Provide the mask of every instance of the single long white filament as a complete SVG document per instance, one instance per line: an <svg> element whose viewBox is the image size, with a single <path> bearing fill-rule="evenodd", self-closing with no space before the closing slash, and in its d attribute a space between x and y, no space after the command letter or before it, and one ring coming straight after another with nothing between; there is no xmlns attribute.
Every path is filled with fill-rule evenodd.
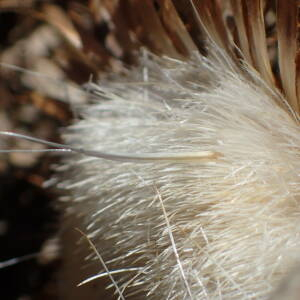
<svg viewBox="0 0 300 300"><path fill-rule="evenodd" d="M25 150L12 149L8 149L0 150L0 153L17 152L60 152L71 152L80 153L85 155L114 161L143 163L147 162L162 161L173 161L177 162L192 161L202 161L215 160L222 156L220 152L206 151L193 152L173 153L153 153L137 154L133 154L123 153L125 154L110 153L93 150L86 150L82 148L70 147L72 146L52 142L37 138L17 133L4 131L0 131L0 135L8 136L23 139L42 144L58 148L58 149Z"/></svg>

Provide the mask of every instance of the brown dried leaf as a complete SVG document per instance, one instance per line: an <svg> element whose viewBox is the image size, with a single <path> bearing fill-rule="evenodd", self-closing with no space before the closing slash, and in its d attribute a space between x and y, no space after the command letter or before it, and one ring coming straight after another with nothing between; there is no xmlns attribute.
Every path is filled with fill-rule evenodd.
<svg viewBox="0 0 300 300"><path fill-rule="evenodd" d="M108 39L114 39L117 41L118 45L122 50L122 54L118 56L128 64L136 63L136 58L134 54L140 45L133 37L129 22L128 21L128 16L130 13L127 2L125 1L116 1L115 5L111 2L105 5L106 11L102 6L103 18L107 19L108 25L111 29ZM107 45L115 54L117 52L111 48L111 45Z"/></svg>
<svg viewBox="0 0 300 300"><path fill-rule="evenodd" d="M236 27L238 35L239 41L239 46L243 54L245 60L251 65L253 64L253 60L250 51L250 47L249 43L248 34L245 22L246 10L241 1L233 0L231 0L231 2L234 18L236 23Z"/></svg>
<svg viewBox="0 0 300 300"><path fill-rule="evenodd" d="M247 21L246 26L249 33L248 37L255 68L259 71L262 76L269 84L274 85L274 79L267 50L267 44L265 28L263 11L264 7L264 0L242 0L242 4L247 8L247 15L246 13Z"/></svg>
<svg viewBox="0 0 300 300"><path fill-rule="evenodd" d="M1 0L0 3L0 9L4 9L19 8L29 8L33 7L33 6L36 1L37 0Z"/></svg>
<svg viewBox="0 0 300 300"><path fill-rule="evenodd" d="M165 28L173 42L173 43L176 48L182 55L187 56L193 52L197 50L197 48L186 29L175 8L171 0L160 0L159 2L161 6L160 11L161 20Z"/></svg>
<svg viewBox="0 0 300 300"><path fill-rule="evenodd" d="M68 15L59 7L57 5L45 4L43 8L43 10L45 14L45 18L47 21L49 23L59 30L64 37L70 42L70 44L79 49L82 48L82 42L80 37L78 33L72 23Z"/></svg>
<svg viewBox="0 0 300 300"><path fill-rule="evenodd" d="M225 49L228 54L233 58L234 58L230 40L223 18L220 2L216 0L192 0L192 2L197 13L198 13L200 22L203 27L204 31L206 31L211 40L215 42L221 49Z"/></svg>
<svg viewBox="0 0 300 300"><path fill-rule="evenodd" d="M175 47L163 26L155 9L154 5L152 1L128 0L128 9L129 15L127 16L130 21L133 30L141 43L149 48L156 53L161 54L166 54L172 57L180 58L181 56Z"/></svg>
<svg viewBox="0 0 300 300"><path fill-rule="evenodd" d="M293 1L277 0L277 34L278 42L279 60L279 64L282 86L285 92L287 98L290 104L295 111L299 113L299 102L297 96L297 90L296 83L297 85L296 70L296 60L298 47L297 42L297 26L298 8L297 1Z"/></svg>

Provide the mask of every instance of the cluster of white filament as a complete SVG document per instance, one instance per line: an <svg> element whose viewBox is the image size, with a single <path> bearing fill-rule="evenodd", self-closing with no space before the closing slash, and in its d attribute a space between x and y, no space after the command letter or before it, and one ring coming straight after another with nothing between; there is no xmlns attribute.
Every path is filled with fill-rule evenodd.
<svg viewBox="0 0 300 300"><path fill-rule="evenodd" d="M196 56L185 62L151 57L142 62L142 67L129 72L126 77L118 77L93 87L99 95L99 101L81 108L82 119L66 130L64 137L67 145L47 142L28 137L32 141L45 143L56 148L50 151L62 151L74 153L58 168L58 187L68 191L72 212L70 216L85 226L85 231L101 253L101 260L105 266L105 273L91 278L115 275L113 281L117 286L120 299L200 299L265 299L290 269L300 261L299 153L300 141L298 122L285 107L284 99L277 91L267 86L254 71L238 69L224 54L212 50L210 59ZM14 133L0 132L4 136L25 137Z"/></svg>
<svg viewBox="0 0 300 300"><path fill-rule="evenodd" d="M101 252L108 268L116 274L117 281L123 296L153 299L265 299L291 267L299 261L300 242L299 237L300 214L299 201L299 154L300 140L297 120L289 113L282 96L263 82L254 71L238 69L220 52L208 59L197 56L186 62L151 57L143 62L141 68L128 73L126 77L119 77L95 87L100 101L82 108L82 119L66 130L64 137L67 143L76 149L84 145L85 151L120 152L135 153L160 153L147 158L147 164L138 164L130 160L119 162L78 155L66 160L62 168L59 187L69 191L73 213L86 226L86 230L95 245ZM147 80L143 80L147 68Z"/></svg>

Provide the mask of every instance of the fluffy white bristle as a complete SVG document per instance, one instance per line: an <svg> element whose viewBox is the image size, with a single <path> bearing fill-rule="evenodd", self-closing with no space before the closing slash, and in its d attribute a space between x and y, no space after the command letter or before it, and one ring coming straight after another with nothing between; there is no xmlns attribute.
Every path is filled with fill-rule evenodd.
<svg viewBox="0 0 300 300"><path fill-rule="evenodd" d="M140 69L131 71L124 77L119 77L96 86L100 102L82 108L82 119L69 128L65 134L65 142L74 147L108 152L137 154L154 153L164 154L208 151L221 154L213 159L205 161L153 161L142 163L109 161L77 154L65 160L60 186L72 194L72 214L84 219L85 230L103 257L107 266L115 277L126 299L200 299L265 299L291 267L300 261L300 209L299 202L300 136L297 121L285 106L283 97L275 90L269 87L255 72L237 69L227 56L216 54L212 58L195 57L185 62L151 57L142 62Z"/></svg>

